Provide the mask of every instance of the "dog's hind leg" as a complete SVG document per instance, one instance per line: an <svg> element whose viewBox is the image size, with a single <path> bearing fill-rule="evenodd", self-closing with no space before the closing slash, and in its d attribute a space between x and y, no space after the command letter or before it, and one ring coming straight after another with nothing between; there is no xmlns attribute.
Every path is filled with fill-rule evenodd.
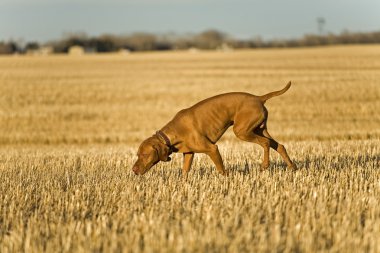
<svg viewBox="0 0 380 253"><path fill-rule="evenodd" d="M292 162L288 155L286 150L284 146L272 138L267 129L266 126L261 130L258 131L261 132L262 135L270 140L270 147L277 151L281 156L289 168L295 170L297 169L296 165Z"/></svg>
<svg viewBox="0 0 380 253"><path fill-rule="evenodd" d="M264 170L268 168L269 166L269 154L270 142L268 138L260 136L261 135L256 134L253 132L247 132L245 133L239 133L237 136L238 138L242 140L259 144L263 149L264 153L263 161L261 167L262 170Z"/></svg>
<svg viewBox="0 0 380 253"><path fill-rule="evenodd" d="M259 144L263 148L264 152L264 156L263 161L261 166L263 170L269 168L269 153L270 143L269 139L254 132L254 130L264 124L266 119L266 112L264 111L255 118L252 118L252 112L249 111L245 113L241 113L235 117L235 121L233 129L234 132L237 137L242 140Z"/></svg>

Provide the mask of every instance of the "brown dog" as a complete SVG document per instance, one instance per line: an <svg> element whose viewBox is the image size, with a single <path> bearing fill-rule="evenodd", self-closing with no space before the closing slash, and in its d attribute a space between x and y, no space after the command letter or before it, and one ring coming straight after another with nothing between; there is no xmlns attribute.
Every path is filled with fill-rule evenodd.
<svg viewBox="0 0 380 253"><path fill-rule="evenodd" d="M216 143L228 128L233 125L233 131L238 138L245 141L256 143L262 146L264 150L264 156L262 167L265 170L269 165L269 149L272 148L278 152L286 163L289 168L296 169L295 165L290 159L285 148L271 137L267 131L266 124L268 112L264 105L266 100L284 93L291 87L291 81L286 86L286 87L279 91L272 92L262 96L257 96L247 93L235 92L218 95L204 100L191 107L178 112L172 120L154 135L143 141L138 150L138 159L133 167L134 174L144 174L153 166L160 161L170 161L169 155L173 152L179 152L184 154L183 171L185 175L189 172L193 159L195 153L205 153L211 158L220 174L227 175L225 168Z"/></svg>

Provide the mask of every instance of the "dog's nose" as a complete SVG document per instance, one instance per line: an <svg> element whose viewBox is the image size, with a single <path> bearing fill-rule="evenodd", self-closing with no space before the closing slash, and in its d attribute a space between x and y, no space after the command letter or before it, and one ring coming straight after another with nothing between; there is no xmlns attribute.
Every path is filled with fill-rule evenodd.
<svg viewBox="0 0 380 253"><path fill-rule="evenodd" d="M138 170L139 170L137 166L134 166L132 169L135 174L138 175Z"/></svg>

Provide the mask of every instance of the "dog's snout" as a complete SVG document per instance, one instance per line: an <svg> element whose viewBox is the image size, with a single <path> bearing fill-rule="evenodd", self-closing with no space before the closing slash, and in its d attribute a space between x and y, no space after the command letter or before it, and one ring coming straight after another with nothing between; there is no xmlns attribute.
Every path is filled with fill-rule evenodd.
<svg viewBox="0 0 380 253"><path fill-rule="evenodd" d="M138 175L139 173L138 174L139 168L136 166L135 165L132 169L135 174Z"/></svg>

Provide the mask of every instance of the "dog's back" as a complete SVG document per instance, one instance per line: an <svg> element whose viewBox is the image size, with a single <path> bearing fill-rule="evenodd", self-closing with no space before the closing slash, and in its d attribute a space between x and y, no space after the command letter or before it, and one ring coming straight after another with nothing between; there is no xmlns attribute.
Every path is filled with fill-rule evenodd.
<svg viewBox="0 0 380 253"><path fill-rule="evenodd" d="M252 108L250 109L255 111L257 107L260 112L265 110L262 102L259 97L248 93L238 92L232 92L219 95L205 99L192 106L177 113L173 119L167 125L171 124L180 125L184 130L184 132L189 133L195 132L206 136L212 143L216 143L228 128L233 125L236 112L241 110L246 107Z"/></svg>

